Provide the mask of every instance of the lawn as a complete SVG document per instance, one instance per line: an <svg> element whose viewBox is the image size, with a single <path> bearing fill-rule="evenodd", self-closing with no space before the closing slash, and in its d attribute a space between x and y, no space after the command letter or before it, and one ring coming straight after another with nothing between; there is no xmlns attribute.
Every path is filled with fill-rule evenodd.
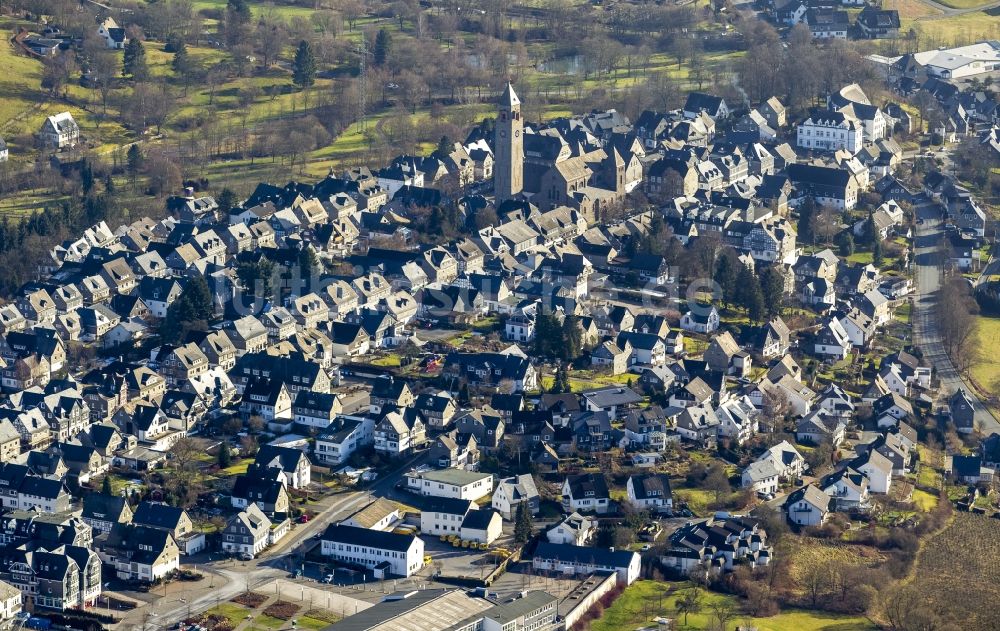
<svg viewBox="0 0 1000 631"><path fill-rule="evenodd" d="M993 352L979 352L971 367L971 375L979 387L991 393L996 394L1000 385L1000 356ZM978 316L976 320L976 332L977 340L976 349L995 349L1000 347L1000 318L995 318L984 316Z"/></svg>
<svg viewBox="0 0 1000 631"><path fill-rule="evenodd" d="M680 631L706 630L714 627L710 606L727 602L738 607L740 602L735 597L707 592L702 593L702 613L688 615L687 624L676 612L677 594L688 586L684 583L658 582L642 580L631 585L618 600L604 612L603 616L591 624L591 631L618 631L634 629L660 616L674 618L677 624L676 629ZM865 631L877 628L866 619L800 610L791 610L770 618L752 618L752 624L760 631ZM731 630L741 625L747 618L739 616L727 626Z"/></svg>
<svg viewBox="0 0 1000 631"><path fill-rule="evenodd" d="M278 629L288 623L288 621L266 615L261 615L253 619L252 628Z"/></svg>
<svg viewBox="0 0 1000 631"><path fill-rule="evenodd" d="M690 510L696 515L703 515L707 514L709 505L715 501L715 496L713 492L701 489L682 488L680 489L675 489L675 496L682 501L686 502Z"/></svg>
<svg viewBox="0 0 1000 631"><path fill-rule="evenodd" d="M12 130L14 118L37 108L39 103L44 100L39 87L42 73L42 62L16 53L12 44L6 39L0 47L0 66L4 70L0 79L0 93L3 97L0 101L0 130L8 133ZM14 31L20 25L31 29L31 24L10 20L3 20L2 24L6 32ZM16 151L11 150L12 159Z"/></svg>
<svg viewBox="0 0 1000 631"><path fill-rule="evenodd" d="M297 628L304 629L315 630L324 629L331 625L331 624L337 620L329 621L312 617L307 615L296 618Z"/></svg>
<svg viewBox="0 0 1000 631"><path fill-rule="evenodd" d="M910 302L905 302L895 311L895 318L905 324L911 324L911 316L912 306Z"/></svg>
<svg viewBox="0 0 1000 631"><path fill-rule="evenodd" d="M206 612L206 615L217 615L225 617L231 623L234 628L244 621L250 610L239 604L228 602L220 604Z"/></svg>
<svg viewBox="0 0 1000 631"><path fill-rule="evenodd" d="M69 196L60 194L54 191L38 190L28 190L9 195L0 200L0 215L5 215L14 218L24 218L36 211L49 207L56 207L69 200Z"/></svg>
<svg viewBox="0 0 1000 631"><path fill-rule="evenodd" d="M397 354L391 353L389 354L375 358L371 363L376 366L389 367L399 367L401 364L401 357Z"/></svg>
<svg viewBox="0 0 1000 631"><path fill-rule="evenodd" d="M248 466L253 463L254 459L252 458L248 458L237 461L219 472L228 476L233 476L246 473Z"/></svg>
<svg viewBox="0 0 1000 631"><path fill-rule="evenodd" d="M929 488L939 488L941 484L941 474L934 468L925 464L921 463L917 481L919 485Z"/></svg>
<svg viewBox="0 0 1000 631"><path fill-rule="evenodd" d="M934 509L938 501L937 497L919 489L914 489L912 496L913 502L919 507L921 511L928 512Z"/></svg>
<svg viewBox="0 0 1000 631"><path fill-rule="evenodd" d="M847 261L852 264L863 264L865 265L873 263L873 255L871 251L865 250L867 251L856 251L847 258Z"/></svg>

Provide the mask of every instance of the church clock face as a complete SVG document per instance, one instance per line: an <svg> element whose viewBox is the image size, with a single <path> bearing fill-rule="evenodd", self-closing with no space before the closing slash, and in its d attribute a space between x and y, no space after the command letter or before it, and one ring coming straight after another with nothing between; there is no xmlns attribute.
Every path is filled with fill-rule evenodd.
<svg viewBox="0 0 1000 631"><path fill-rule="evenodd" d="M513 133L514 137L517 138L520 136L520 132L519 130L515 130Z"/></svg>

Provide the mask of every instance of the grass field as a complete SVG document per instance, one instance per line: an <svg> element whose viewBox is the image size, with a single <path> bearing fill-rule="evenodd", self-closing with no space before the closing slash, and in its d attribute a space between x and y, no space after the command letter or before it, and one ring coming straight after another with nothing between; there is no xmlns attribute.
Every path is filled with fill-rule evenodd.
<svg viewBox="0 0 1000 631"><path fill-rule="evenodd" d="M918 555L914 572L913 584L922 596L933 606L951 614L955 620L962 620L961 629L985 629L995 620L992 608L984 606L985 603L996 603L1000 597L1000 567L996 562L1000 537L1000 520L967 513L956 513L950 525L924 542Z"/></svg>
<svg viewBox="0 0 1000 631"><path fill-rule="evenodd" d="M919 0L887 0L884 4L886 9L894 9L898 11L900 16L901 22L906 22L930 16L941 15L941 11Z"/></svg>
<svg viewBox="0 0 1000 631"><path fill-rule="evenodd" d="M902 29L907 30L912 27L917 31L920 36L921 41L933 40L937 45L951 45L971 43L983 39L991 39L1000 35L1000 19L995 10L987 12L979 11L953 16L930 16L916 20L902 21Z"/></svg>
<svg viewBox="0 0 1000 631"><path fill-rule="evenodd" d="M789 575L797 585L802 583L801 577L807 568L823 563L836 562L855 567L873 567L879 565L885 560L885 556L873 547L834 541L824 541L812 538L799 537L791 539L791 545L788 552L791 563Z"/></svg>
<svg viewBox="0 0 1000 631"><path fill-rule="evenodd" d="M243 606L235 603L226 602L220 604L206 612L206 615L217 615L227 618L234 628L244 621L247 615L250 610Z"/></svg>
<svg viewBox="0 0 1000 631"><path fill-rule="evenodd" d="M233 476L246 473L248 466L253 463L254 458L248 458L236 462L230 466L219 472L229 476Z"/></svg>
<svg viewBox="0 0 1000 631"><path fill-rule="evenodd" d="M689 508L694 514L699 516L708 514L709 506L715 499L714 493L703 489L683 488L675 489L674 495L680 500L687 503Z"/></svg>
<svg viewBox="0 0 1000 631"><path fill-rule="evenodd" d="M715 627L710 607L714 604L729 603L739 607L739 601L732 596L703 592L701 613L691 614L685 625L683 617L676 614L676 602L678 591L688 587L683 583L656 582L643 580L631 585L616 602L604 612L603 616L591 624L591 631L622 631L634 629L660 616L675 618L678 631L708 630ZM877 628L866 619L799 610L791 610L770 618L738 617L727 626L730 631L749 622L760 631L865 631Z"/></svg>
<svg viewBox="0 0 1000 631"><path fill-rule="evenodd" d="M979 352L971 368L971 373L973 378L979 386L993 394L997 394L997 389L1000 384L1000 356L991 350L1000 347L1000 318L995 318L979 316L976 324L977 348L985 350Z"/></svg>

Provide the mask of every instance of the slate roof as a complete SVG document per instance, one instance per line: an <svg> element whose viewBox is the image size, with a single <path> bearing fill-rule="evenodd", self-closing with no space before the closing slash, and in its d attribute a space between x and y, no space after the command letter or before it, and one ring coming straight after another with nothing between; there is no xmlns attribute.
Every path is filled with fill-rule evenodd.
<svg viewBox="0 0 1000 631"><path fill-rule="evenodd" d="M321 540L400 552L405 552L409 549L416 537L412 535L399 534L377 531L355 527L330 524L323 534Z"/></svg>

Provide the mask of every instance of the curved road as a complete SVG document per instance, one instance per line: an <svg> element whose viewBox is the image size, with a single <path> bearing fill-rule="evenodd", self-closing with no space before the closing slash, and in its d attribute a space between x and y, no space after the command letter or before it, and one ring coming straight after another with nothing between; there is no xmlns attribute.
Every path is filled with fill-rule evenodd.
<svg viewBox="0 0 1000 631"><path fill-rule="evenodd" d="M968 8L958 8L950 7L936 0L920 0L923 4L940 12L940 14L934 14L918 17L913 21L917 22L945 17L955 16L984 11L1000 7L1000 0L994 0L981 5ZM885 8L893 8L891 5Z"/></svg>
<svg viewBox="0 0 1000 631"><path fill-rule="evenodd" d="M916 217L923 220L922 224L918 224L914 246L915 258L916 291L912 316L914 342L923 352L924 356L936 369L942 393L947 396L963 387L969 393L974 403L976 427L984 433L1000 433L1000 422L986 409L973 390L962 378L947 354L938 331L934 306L934 294L940 286L941 268L941 259L938 247L942 234L942 225L939 208L933 202L922 202L914 206Z"/></svg>

